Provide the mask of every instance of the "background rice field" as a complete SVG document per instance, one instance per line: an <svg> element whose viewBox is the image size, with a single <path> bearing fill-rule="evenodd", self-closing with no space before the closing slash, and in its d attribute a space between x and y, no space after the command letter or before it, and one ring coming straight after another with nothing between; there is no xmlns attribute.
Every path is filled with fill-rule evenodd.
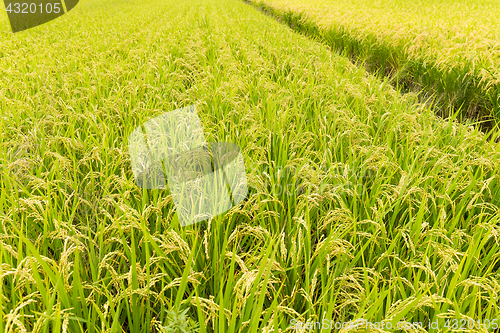
<svg viewBox="0 0 500 333"><path fill-rule="evenodd" d="M373 76L329 48L291 30L243 2L234 0L143 1L123 0L108 1L84 0L68 14L50 23L20 33L10 34L5 15L1 20L0 53L0 332L291 332L291 321L314 322L325 319L341 322L362 319L372 322L421 322L424 327L403 330L409 332L445 332L445 319L475 320L475 327L464 331L481 332L493 331L493 320L500 321L499 149L494 131L485 134L469 124L437 117L431 107L419 103L416 94L403 94L383 79ZM142 190L135 185L129 159L127 138L132 130L155 115L196 103L208 141L235 141L242 149L249 182L249 197L226 214L186 227L179 226L170 193L165 190ZM428 328L438 319L440 330Z"/></svg>
<svg viewBox="0 0 500 333"><path fill-rule="evenodd" d="M391 76L394 83L401 85L404 90L420 92L424 99L432 98L442 115L449 115L449 108L460 110L460 118L471 118L484 122L486 129L496 125L500 116L500 54L499 31L500 3L496 0L475 0L471 1L453 0L434 1L426 0L338 0L248 0L279 17L296 29L318 38L326 43L365 64L369 70Z"/></svg>

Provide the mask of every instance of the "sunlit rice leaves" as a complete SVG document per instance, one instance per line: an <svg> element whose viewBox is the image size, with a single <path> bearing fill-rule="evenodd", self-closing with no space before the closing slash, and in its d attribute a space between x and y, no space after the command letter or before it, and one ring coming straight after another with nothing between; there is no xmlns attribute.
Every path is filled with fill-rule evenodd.
<svg viewBox="0 0 500 333"><path fill-rule="evenodd" d="M403 320L428 322L453 314L456 318L493 319L498 316L499 283L498 170L498 147L471 127L439 119L409 96L404 96L321 45L299 36L239 1L192 0L187 3L150 1L86 1L58 20L13 36L5 33L1 38L0 125L0 244L1 312L4 331L87 332L156 332L167 325L167 311L187 311L187 318L200 324L200 331L235 332L285 331L293 319L304 321L365 319L373 322L402 316ZM196 102L208 141L231 141L243 148L250 192L247 199L222 216L184 228L180 226L168 190L145 190L135 187L126 140L132 129L160 114Z"/></svg>
<svg viewBox="0 0 500 333"><path fill-rule="evenodd" d="M499 69L500 49L498 30L499 5L496 1L454 1L362 0L349 1L315 0L311 1L295 0L249 0L254 4L278 17L295 29L320 39L362 63L369 69L389 76L406 91L418 92L424 101L430 97L439 108L439 114L448 116L450 107L460 111L459 116L483 121L486 129L498 123L500 96L500 73Z"/></svg>

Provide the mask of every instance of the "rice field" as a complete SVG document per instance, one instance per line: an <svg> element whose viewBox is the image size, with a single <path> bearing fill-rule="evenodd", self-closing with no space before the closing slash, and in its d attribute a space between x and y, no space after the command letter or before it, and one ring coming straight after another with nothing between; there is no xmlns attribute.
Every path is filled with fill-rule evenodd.
<svg viewBox="0 0 500 333"><path fill-rule="evenodd" d="M464 1L446 0L440 1L420 0L414 1L404 0L247 0L281 18L296 29L316 37L367 66L370 71L390 75L394 84L399 84L407 91L420 92L424 100L431 98L440 109L439 114L447 116L450 108L461 111L460 118L471 118L483 123L486 129L497 125L500 114L500 32L499 28L500 6L497 0L480 0Z"/></svg>
<svg viewBox="0 0 500 333"><path fill-rule="evenodd" d="M5 15L0 18L0 289L0 332L323 332L339 330L318 327L315 322L383 322L386 328L370 328L369 332L454 332L454 320L468 332L492 332L500 321L500 193L498 132L483 133L469 123L457 121L458 111L445 120L413 93L404 94L385 79L375 76L323 44L295 32L240 0L108 0L82 0L70 13L41 26L12 35ZM169 111L195 104L208 141L237 143L242 149L249 186L248 198L226 213L191 226L180 226L170 191L141 189L135 185L127 142L130 132L148 120ZM407 325L400 330L390 330L387 323Z"/></svg>

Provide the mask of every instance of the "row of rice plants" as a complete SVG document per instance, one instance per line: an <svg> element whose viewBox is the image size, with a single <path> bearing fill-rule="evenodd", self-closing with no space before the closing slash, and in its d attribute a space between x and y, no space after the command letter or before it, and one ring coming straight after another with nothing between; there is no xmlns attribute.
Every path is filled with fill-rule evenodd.
<svg viewBox="0 0 500 333"><path fill-rule="evenodd" d="M449 109L460 110L459 119L469 118L482 122L482 129L488 129L497 124L500 116L500 45L498 28L500 13L500 7L494 2L477 0L465 2L461 1L399 0L342 0L338 1L324 0L247 0L251 3L280 18L296 29L324 41L357 61L364 63L370 71L390 76L393 84L401 86L404 91L420 92L423 101L429 99L434 101L440 115L449 116Z"/></svg>
<svg viewBox="0 0 500 333"><path fill-rule="evenodd" d="M500 153L495 142L471 126L436 117L428 107L417 103L416 96L399 94L386 81L378 79L326 47L297 34L238 0L159 1L83 0L72 12L50 23L16 34L1 34L0 49L0 333L15 332L247 332L289 331L300 322L366 320L371 321L422 322L427 332L429 323L450 318L478 321L499 319L499 217L500 195L498 174ZM206 222L180 227L168 190L144 190L135 186L128 151L127 135L139 124L164 112L196 103L209 141L231 141L242 147L249 183L249 197L231 211Z"/></svg>

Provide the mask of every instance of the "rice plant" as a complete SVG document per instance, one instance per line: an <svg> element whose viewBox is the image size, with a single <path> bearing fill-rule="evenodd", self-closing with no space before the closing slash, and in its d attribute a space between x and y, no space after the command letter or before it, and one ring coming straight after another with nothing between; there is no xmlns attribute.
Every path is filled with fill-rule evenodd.
<svg viewBox="0 0 500 333"><path fill-rule="evenodd" d="M414 94L404 94L333 51L327 46L296 33L239 0L142 0L83 0L70 13L47 24L12 35L1 17L0 57L0 332L229 332L292 332L292 324L323 321L422 322L424 332L448 331L445 320L474 320L482 325L468 330L486 332L485 321L500 320L499 179L500 152L494 131L484 134L471 124L437 117L428 105L420 104ZM237 143L243 150L250 192L245 200L225 214L185 227L180 226L170 191L137 188L132 174L127 138L138 125L165 112L195 103L208 141ZM439 320L438 330L430 325Z"/></svg>
<svg viewBox="0 0 500 333"><path fill-rule="evenodd" d="M422 101L432 99L438 108L438 114L447 117L459 110L459 119L469 118L481 122L483 129L487 130L498 125L500 114L500 49L498 27L499 8L497 1L440 1L420 0L416 1L402 0L335 0L245 0L283 20L296 30L321 40L378 75L388 75L395 85L401 86L404 91L419 92Z"/></svg>

